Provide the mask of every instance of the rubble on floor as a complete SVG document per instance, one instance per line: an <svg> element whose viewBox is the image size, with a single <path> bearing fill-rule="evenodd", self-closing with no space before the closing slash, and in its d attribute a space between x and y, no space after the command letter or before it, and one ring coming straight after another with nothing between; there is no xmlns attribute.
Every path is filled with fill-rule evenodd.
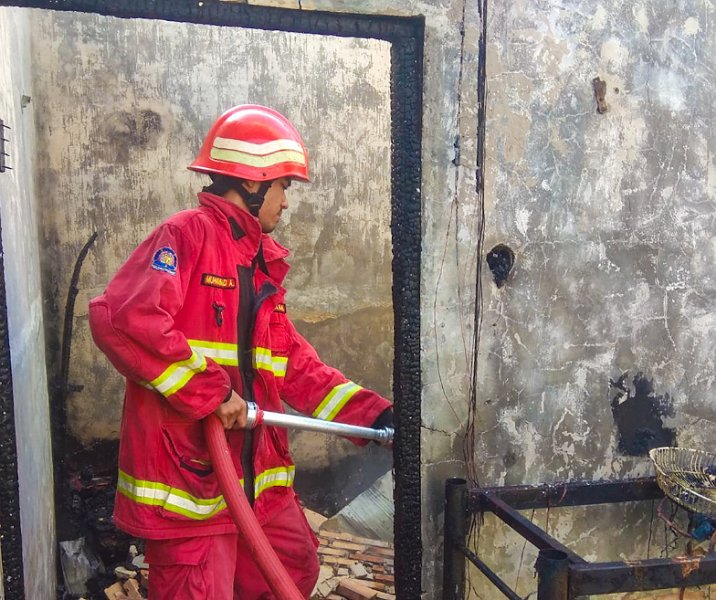
<svg viewBox="0 0 716 600"><path fill-rule="evenodd" d="M319 530L317 534L320 544L318 551L321 568L319 578L312 599L345 600L395 600L394 575L394 556L393 545L387 542L354 536L346 533Z"/></svg>
<svg viewBox="0 0 716 600"><path fill-rule="evenodd" d="M322 526L326 519L314 512L304 509L308 520L320 543L318 550L320 573L311 600L395 600L394 575L394 550L391 542L356 536L345 532L324 530ZM119 565L114 571L116 582L103 589L106 600L146 600L148 580L150 573L142 555L136 555L136 549L131 548L129 553L134 555L128 568Z"/></svg>

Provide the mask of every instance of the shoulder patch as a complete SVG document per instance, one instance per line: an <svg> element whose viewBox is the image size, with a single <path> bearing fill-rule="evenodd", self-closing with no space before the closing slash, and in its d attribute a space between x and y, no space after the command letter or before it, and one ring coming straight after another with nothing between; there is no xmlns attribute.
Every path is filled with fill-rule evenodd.
<svg viewBox="0 0 716 600"><path fill-rule="evenodd" d="M281 313L286 313L287 311L286 304L280 303L282 304L277 304L274 310L274 312Z"/></svg>
<svg viewBox="0 0 716 600"><path fill-rule="evenodd" d="M155 252L152 260L151 267L157 270L165 272L175 276L176 273L178 262L176 253L171 247L162 247Z"/></svg>
<svg viewBox="0 0 716 600"><path fill-rule="evenodd" d="M208 273L203 273L201 279L201 284L207 286L225 289L236 289L236 279L232 277L226 277Z"/></svg>

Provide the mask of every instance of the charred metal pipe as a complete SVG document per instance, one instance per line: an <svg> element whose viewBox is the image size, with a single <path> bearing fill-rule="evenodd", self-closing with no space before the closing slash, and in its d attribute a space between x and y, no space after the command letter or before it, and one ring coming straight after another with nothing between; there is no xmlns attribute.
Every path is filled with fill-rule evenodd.
<svg viewBox="0 0 716 600"><path fill-rule="evenodd" d="M313 418L261 410L254 402L247 402L247 429L253 429L262 424L300 430L312 431L350 437L372 440L382 445L387 445L392 443L395 431L391 428L376 429L327 421Z"/></svg>
<svg viewBox="0 0 716 600"><path fill-rule="evenodd" d="M567 554L559 550L548 548L539 551L535 566L538 577L538 583L537 600L569 600L569 589L568 585L569 577L569 566L570 562Z"/></svg>
<svg viewBox="0 0 716 600"><path fill-rule="evenodd" d="M467 480L460 478L451 478L446 481L445 492L444 535L443 600L465 600L465 556L460 548L466 546L469 514L468 509L468 495Z"/></svg>

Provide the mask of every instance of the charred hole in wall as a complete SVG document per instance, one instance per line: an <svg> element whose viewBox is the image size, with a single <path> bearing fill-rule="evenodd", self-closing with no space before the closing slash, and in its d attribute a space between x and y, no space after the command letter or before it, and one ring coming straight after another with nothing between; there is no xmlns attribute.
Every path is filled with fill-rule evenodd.
<svg viewBox="0 0 716 600"><path fill-rule="evenodd" d="M206 1L202 3L156 2L150 0L125 3L96 0L14 3L13 5L62 11L92 13L124 18L141 18L343 37L373 38L390 42L390 84L391 140L390 157L392 258L394 330L393 397L395 402L394 485L395 520L394 524L396 585L402 598L419 597L421 554L420 531L420 332L419 327L421 180L422 82L424 17L400 17L307 11L249 6L244 4ZM66 443L67 480L60 482L61 494L57 510L72 517L65 524L70 532L58 532L63 537L81 531L98 543L102 557L112 563L126 548L127 538L113 527L110 518L115 490L117 443L103 440L83 447L66 431L56 432ZM142 107L138 101L137 109L110 112L103 127L108 146L104 150L119 166L131 164L135 152L159 143L165 129L165 117L153 109Z"/></svg>
<svg viewBox="0 0 716 600"><path fill-rule="evenodd" d="M496 286L500 288L504 286L513 268L515 260L515 256L513 250L508 246L504 244L498 244L490 250L486 256L486 261L491 272Z"/></svg>
<svg viewBox="0 0 716 600"><path fill-rule="evenodd" d="M667 394L658 395L654 390L653 380L648 379L642 372L638 372L629 381L629 372L625 372L616 380L610 379L610 387L614 394L611 400L611 408L618 434L618 450L623 454L634 456L645 456L651 448L675 445L676 433L674 429L665 426L663 418L674 417L673 399Z"/></svg>

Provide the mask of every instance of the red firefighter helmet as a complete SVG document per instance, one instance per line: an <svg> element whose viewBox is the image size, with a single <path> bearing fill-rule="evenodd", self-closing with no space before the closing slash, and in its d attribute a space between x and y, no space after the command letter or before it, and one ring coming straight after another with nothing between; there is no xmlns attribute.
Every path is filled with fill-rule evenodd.
<svg viewBox="0 0 716 600"><path fill-rule="evenodd" d="M284 177L308 181L308 154L299 133L289 120L275 110L259 105L239 105L228 110L216 120L207 135L198 156L188 168L201 173L222 175L253 181L270 181Z"/></svg>

